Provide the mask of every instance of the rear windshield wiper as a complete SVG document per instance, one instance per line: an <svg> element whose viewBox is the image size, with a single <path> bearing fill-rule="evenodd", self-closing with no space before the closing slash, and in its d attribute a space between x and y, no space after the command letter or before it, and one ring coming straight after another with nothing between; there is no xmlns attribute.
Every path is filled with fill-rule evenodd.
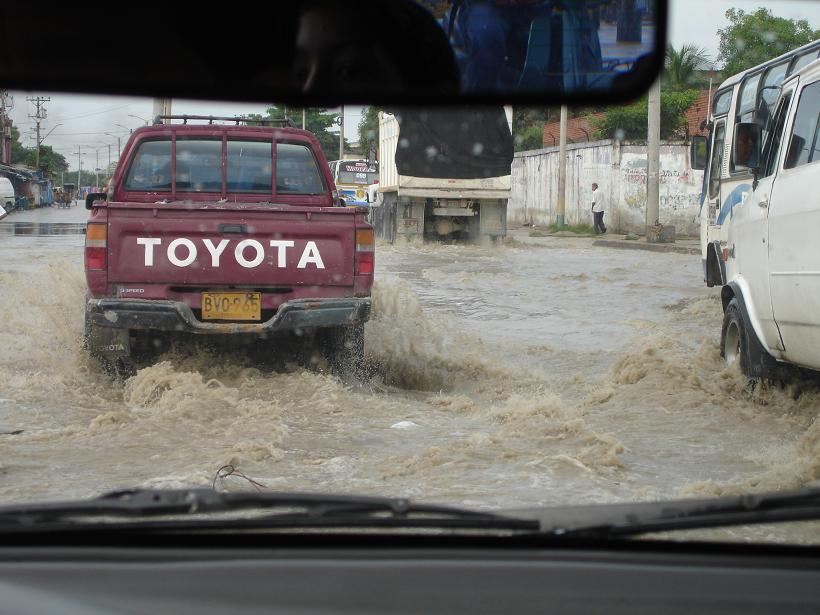
<svg viewBox="0 0 820 615"><path fill-rule="evenodd" d="M773 523L820 520L820 488L811 488L797 491L762 494L753 494L707 499L575 507L517 511L513 513L525 517L538 517L542 526L542 534L559 537L578 538L616 538L663 532Z"/></svg>
<svg viewBox="0 0 820 615"><path fill-rule="evenodd" d="M39 503L0 507L0 532L29 529L87 527L91 524L109 525L123 521L144 523L157 518L164 518L158 525L169 527L194 526L198 528L289 528L312 527L363 528L426 528L476 530L538 531L538 521L446 506L415 503L401 498L392 498L304 493L248 492L219 492L209 489L189 489L167 490L133 489L109 493L96 498L64 502ZM242 516L224 515L243 511L249 514Z"/></svg>

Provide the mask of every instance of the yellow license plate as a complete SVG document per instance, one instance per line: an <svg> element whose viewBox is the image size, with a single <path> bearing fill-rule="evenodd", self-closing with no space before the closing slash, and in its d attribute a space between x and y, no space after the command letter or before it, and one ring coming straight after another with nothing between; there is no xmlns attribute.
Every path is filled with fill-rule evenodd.
<svg viewBox="0 0 820 615"><path fill-rule="evenodd" d="M202 320L238 320L261 321L261 293L255 292L221 292L219 293L202 293L201 300Z"/></svg>

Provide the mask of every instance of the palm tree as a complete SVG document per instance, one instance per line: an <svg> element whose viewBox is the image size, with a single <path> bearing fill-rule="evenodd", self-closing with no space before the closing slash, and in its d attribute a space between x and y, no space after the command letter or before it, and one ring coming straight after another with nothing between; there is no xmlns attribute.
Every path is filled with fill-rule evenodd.
<svg viewBox="0 0 820 615"><path fill-rule="evenodd" d="M711 67L711 58L705 49L692 44L684 44L676 51L670 44L667 48L663 78L667 88L674 91L684 90L692 86L693 79L696 75L696 71Z"/></svg>

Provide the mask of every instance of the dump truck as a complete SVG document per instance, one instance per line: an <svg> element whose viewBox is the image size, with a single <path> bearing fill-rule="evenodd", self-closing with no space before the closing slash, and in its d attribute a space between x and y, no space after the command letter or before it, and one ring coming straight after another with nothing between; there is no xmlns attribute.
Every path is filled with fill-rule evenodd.
<svg viewBox="0 0 820 615"><path fill-rule="evenodd" d="M506 236L506 209L511 190L511 168L513 156L512 123L512 107L425 110L415 109L387 110L379 113L379 191L371 203L370 219L379 237L393 243L399 236L411 240L418 238L480 242L484 237L497 240Z"/></svg>

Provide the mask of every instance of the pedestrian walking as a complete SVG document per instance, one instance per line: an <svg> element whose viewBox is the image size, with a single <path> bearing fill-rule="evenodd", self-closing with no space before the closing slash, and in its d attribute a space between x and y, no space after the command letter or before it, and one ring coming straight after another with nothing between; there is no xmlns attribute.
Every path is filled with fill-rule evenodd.
<svg viewBox="0 0 820 615"><path fill-rule="evenodd" d="M607 229L604 223L604 216L607 204L605 195L600 190L597 183L592 183L592 211L594 219L594 226L595 234L601 234L606 233Z"/></svg>

